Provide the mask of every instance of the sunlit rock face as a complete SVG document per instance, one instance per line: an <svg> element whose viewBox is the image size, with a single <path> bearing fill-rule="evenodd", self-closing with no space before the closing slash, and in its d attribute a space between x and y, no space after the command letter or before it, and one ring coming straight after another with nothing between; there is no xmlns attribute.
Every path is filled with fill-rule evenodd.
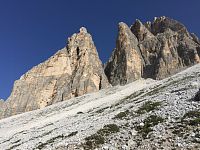
<svg viewBox="0 0 200 150"><path fill-rule="evenodd" d="M110 85L104 73L104 71L95 46L91 36L87 31L86 28L82 27L79 33L73 35L68 39L68 43L66 47L60 50L54 55L50 58L44 62L33 68L25 74L18 80L15 83L11 95L3 106L0 105L3 108L0 114L1 117L6 117L24 112L33 110L45 107L54 103L58 102L82 95L87 93L99 91L101 89L109 87Z"/></svg>
<svg viewBox="0 0 200 150"><path fill-rule="evenodd" d="M109 80L112 85L121 84L125 84L143 77L144 78L162 79L169 76L174 74L187 67L200 62L199 56L200 54L200 41L196 35L187 31L186 27L177 21L166 17L155 18L153 22L148 22L144 24L138 20L129 28L125 25L126 29L121 28L124 25L119 25L119 31L115 49L110 59L106 64L105 68L105 72Z"/></svg>

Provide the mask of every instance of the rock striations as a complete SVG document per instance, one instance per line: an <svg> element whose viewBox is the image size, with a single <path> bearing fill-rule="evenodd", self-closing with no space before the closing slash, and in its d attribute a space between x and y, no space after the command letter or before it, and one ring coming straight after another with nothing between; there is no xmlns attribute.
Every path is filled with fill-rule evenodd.
<svg viewBox="0 0 200 150"><path fill-rule="evenodd" d="M176 73L181 70L196 63L199 63L200 47L200 42L196 35L189 33L184 25L174 20L167 17L158 17L160 18L155 18L153 22L149 22L142 24L138 19L129 29L126 24L122 23L119 24L119 31L115 49L110 59L105 67L105 72L107 76L109 81L112 85L129 83L140 78L145 78L162 79Z"/></svg>
<svg viewBox="0 0 200 150"><path fill-rule="evenodd" d="M158 17L160 18L155 18L153 22L148 22L144 24L138 20L129 28L125 23L119 23L116 45L111 57L105 65L104 70L91 36L83 26L78 34L74 34L68 39L68 43L66 47L59 51L45 62L40 64L29 71L18 80L15 82L12 93L6 102L0 101L0 118L6 117L24 112L42 108L52 104L88 93L98 91L101 89L109 87L112 85L124 85L139 79L143 78L162 79L174 74L187 67L200 62L200 41L196 35L187 31L186 27L177 21L174 20L167 17Z"/></svg>
<svg viewBox="0 0 200 150"><path fill-rule="evenodd" d="M86 93L94 92L99 90L110 86L104 73L104 71L95 46L91 36L83 26L80 30L80 33L71 35L73 37L68 38L68 42L67 46L59 51L54 55L46 61L33 68L24 75L17 81L15 82L13 90L10 96L6 102L3 107L3 111L0 112L0 117L5 117L17 114L24 112L33 110L47 106L52 104L58 102L82 95Z"/></svg>

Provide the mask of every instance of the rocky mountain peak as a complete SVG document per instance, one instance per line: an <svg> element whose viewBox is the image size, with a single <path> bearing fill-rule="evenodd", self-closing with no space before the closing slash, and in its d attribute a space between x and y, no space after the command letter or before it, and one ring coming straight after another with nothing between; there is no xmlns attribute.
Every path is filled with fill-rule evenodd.
<svg viewBox="0 0 200 150"><path fill-rule="evenodd" d="M170 29L175 32L182 32L187 33L187 30L185 26L181 23L175 20L168 17L163 16L161 17L156 17L156 19L152 22L151 27L151 32L155 35L159 33L161 33L165 32L166 29Z"/></svg>
<svg viewBox="0 0 200 150"><path fill-rule="evenodd" d="M95 46L91 36L84 27L81 27L79 33L75 33L68 39L68 43L66 47L60 50L54 55L44 62L34 67L24 75L20 79L16 81L14 85L13 90L10 96L3 106L3 111L0 112L0 117L5 117L36 109L45 107L49 105L88 93L99 91L101 89L109 87L110 85L104 73L102 62L100 60Z"/></svg>
<svg viewBox="0 0 200 150"><path fill-rule="evenodd" d="M116 44L116 48L113 53L112 56L107 64L106 63L105 72L106 74L110 83L112 83L112 85L123 84L129 83L140 78L141 78L142 62L141 56L138 47L138 40L135 35L131 32L130 28L124 23L120 22L118 28L118 35Z"/></svg>
<svg viewBox="0 0 200 150"><path fill-rule="evenodd" d="M133 25L131 26L131 30L135 36L136 36L139 41L142 41L146 39L154 37L154 35L148 30L150 29L146 29L148 28L144 26L146 25L143 25L141 21L137 19Z"/></svg>
<svg viewBox="0 0 200 150"><path fill-rule="evenodd" d="M163 16L161 17L156 17L152 22L148 22L144 24L139 20L136 20L134 24L130 28L126 25L124 23L120 23L116 45L116 48L105 68L105 72L111 84L115 85L129 83L129 81L133 81L141 78L145 78L162 79L176 73L177 72L184 68L200 62L199 56L200 54L200 46L198 37L193 34L189 33L184 25L179 22L168 17Z"/></svg>
<svg viewBox="0 0 200 150"><path fill-rule="evenodd" d="M128 25L126 23L122 22L121 21L118 25L118 31L121 32L119 31L126 30L128 28L129 29Z"/></svg>

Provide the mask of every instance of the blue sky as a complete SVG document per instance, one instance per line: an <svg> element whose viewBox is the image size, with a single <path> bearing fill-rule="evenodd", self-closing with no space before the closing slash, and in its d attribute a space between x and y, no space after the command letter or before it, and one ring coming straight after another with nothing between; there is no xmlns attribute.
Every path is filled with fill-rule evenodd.
<svg viewBox="0 0 200 150"><path fill-rule="evenodd" d="M199 12L200 1L196 0L168 0L164 1L160 0L98 0L23 0L0 0L0 71L1 69L0 78L0 98L6 99L10 94L14 81L34 66L42 62L51 56L58 50L64 47L66 44L67 37L71 36L73 33L78 31L81 26L85 26L92 35L102 61L105 62L109 57L114 47L117 34L117 24L122 21L126 23L130 26L137 18L143 21L153 20L154 16L168 16L177 20L185 24L189 31L196 33L200 38L200 10Z"/></svg>

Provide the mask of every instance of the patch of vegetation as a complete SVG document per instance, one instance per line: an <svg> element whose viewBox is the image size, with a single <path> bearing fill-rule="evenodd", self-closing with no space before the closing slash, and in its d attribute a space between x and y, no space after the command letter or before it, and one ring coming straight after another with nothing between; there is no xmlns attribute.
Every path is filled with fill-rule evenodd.
<svg viewBox="0 0 200 150"><path fill-rule="evenodd" d="M113 119L122 119L126 117L128 117L126 116L130 113L129 110L128 110L121 112L116 115Z"/></svg>
<svg viewBox="0 0 200 150"><path fill-rule="evenodd" d="M42 138L44 136L46 136L52 133L55 129L51 130L42 134ZM56 127L56 129L57 129L57 128Z"/></svg>
<svg viewBox="0 0 200 150"><path fill-rule="evenodd" d="M100 145L105 143L105 137L111 135L112 133L116 133L119 132L119 127L115 124L110 124L106 125L101 129L97 131L98 132L90 136L85 138L85 143L83 145L84 149L87 150L98 148L99 146Z"/></svg>
<svg viewBox="0 0 200 150"><path fill-rule="evenodd" d="M141 91L138 91L126 97L125 100L130 99L136 98L137 97L143 94L144 92L144 90L139 90Z"/></svg>
<svg viewBox="0 0 200 150"><path fill-rule="evenodd" d="M38 127L38 131L40 129L42 129L49 126L53 125L53 123L48 123L50 124L47 124L39 128Z"/></svg>
<svg viewBox="0 0 200 150"><path fill-rule="evenodd" d="M144 103L136 112L138 114L143 114L149 112L153 110L157 110L160 105L161 107L161 102L156 102L148 101Z"/></svg>
<svg viewBox="0 0 200 150"><path fill-rule="evenodd" d="M171 82L166 84L166 85L163 86L159 85L151 91L147 92L144 96L151 96L156 94L160 92L165 88L171 85L173 85L173 86L182 82L190 79L194 77L195 76L186 76L181 79L177 80L171 80L171 79L167 81L171 81Z"/></svg>
<svg viewBox="0 0 200 150"><path fill-rule="evenodd" d="M44 143L40 142L39 143L37 147L34 149L39 149L40 150L44 148L46 148L44 147L52 143L57 139L62 138L62 139L66 136L62 135L58 135L58 136L52 138L48 140Z"/></svg>
<svg viewBox="0 0 200 150"><path fill-rule="evenodd" d="M85 142L83 146L85 150L95 149L96 148L100 146L98 145L104 144L105 140L105 139L102 135L96 134L94 134L90 136L85 138Z"/></svg>
<svg viewBox="0 0 200 150"><path fill-rule="evenodd" d="M76 131L71 133L67 136L70 137L75 136L78 132L79 131Z"/></svg>
<svg viewBox="0 0 200 150"><path fill-rule="evenodd" d="M109 136L110 134L119 132L119 127L115 124L109 124L107 125L106 125L101 129L97 131L97 134L105 136Z"/></svg>
<svg viewBox="0 0 200 150"><path fill-rule="evenodd" d="M174 134L180 136L178 137L183 137L183 136L185 133L183 128L178 128L180 129L175 129L171 132Z"/></svg>
<svg viewBox="0 0 200 150"><path fill-rule="evenodd" d="M136 129L138 132L139 133L141 134L143 138L146 138L149 133L153 131L152 128L153 127L158 124L163 122L164 120L163 118L155 115L152 115L150 116L144 120L144 126L137 126Z"/></svg>
<svg viewBox="0 0 200 150"><path fill-rule="evenodd" d="M96 111L96 113L100 113L105 112L103 111L107 109L110 108L109 106L104 108L103 108Z"/></svg>
<svg viewBox="0 0 200 150"><path fill-rule="evenodd" d="M116 107L122 104L127 103L128 100L128 103L130 103L139 99L137 97L145 93L145 91L143 90L139 90L141 91L137 91L128 96L124 98L114 105L109 108L111 108ZM120 108L122 107L117 107Z"/></svg>
<svg viewBox="0 0 200 150"><path fill-rule="evenodd" d="M16 144L7 149L5 150L10 150L14 149L22 144Z"/></svg>
<svg viewBox="0 0 200 150"><path fill-rule="evenodd" d="M183 122L187 124L188 125L192 126L196 126L200 125L200 112L198 111L190 111L186 113L181 120Z"/></svg>
<svg viewBox="0 0 200 150"><path fill-rule="evenodd" d="M177 90L172 90L171 93L176 93L181 91L185 91L189 89L186 88L182 88Z"/></svg>
<svg viewBox="0 0 200 150"><path fill-rule="evenodd" d="M19 143L21 140L21 139L18 140L14 142L10 142L13 144Z"/></svg>
<svg viewBox="0 0 200 150"><path fill-rule="evenodd" d="M150 96L154 95L158 93L166 87L167 87L167 85L161 86L160 85L158 86L157 87L152 89L152 90L148 92L143 96Z"/></svg>

